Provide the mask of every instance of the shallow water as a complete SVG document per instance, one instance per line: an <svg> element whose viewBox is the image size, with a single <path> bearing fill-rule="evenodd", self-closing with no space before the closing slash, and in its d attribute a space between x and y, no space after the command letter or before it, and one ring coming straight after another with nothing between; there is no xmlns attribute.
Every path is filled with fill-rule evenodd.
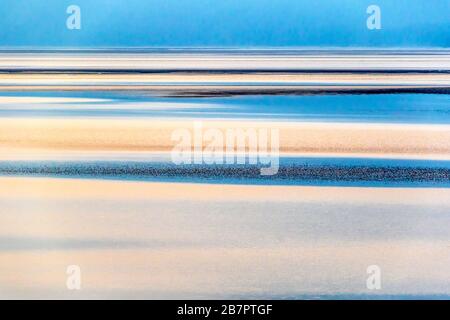
<svg viewBox="0 0 450 320"><path fill-rule="evenodd" d="M281 158L277 174L269 176L261 176L260 169L266 166L245 164L239 165L234 164L212 165L175 165L168 159L164 162L142 161L78 161L44 161L38 162L12 161L4 161L0 163L0 176L22 176L97 179L169 182L187 182L224 184L301 185L344 186L389 187L417 187L448 188L450 184L450 161L403 160L381 159L311 158L291 158Z"/></svg>

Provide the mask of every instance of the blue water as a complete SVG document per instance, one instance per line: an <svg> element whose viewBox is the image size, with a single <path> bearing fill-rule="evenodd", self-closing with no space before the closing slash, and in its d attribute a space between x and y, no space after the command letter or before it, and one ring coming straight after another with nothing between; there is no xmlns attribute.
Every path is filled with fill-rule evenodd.
<svg viewBox="0 0 450 320"><path fill-rule="evenodd" d="M0 96L78 97L89 98L108 99L108 101L88 102L54 103L43 106L26 104L0 104L0 117L141 117L184 118L250 119L275 120L342 122L406 123L450 124L450 94L416 94L412 93L380 94L290 95L264 95L217 97L164 97L152 96L144 93L106 92L88 92L70 93L56 92L48 93L44 92L30 93L10 93L2 92ZM115 107L105 110L100 108L109 106ZM166 104L168 108L159 108Z"/></svg>
<svg viewBox="0 0 450 320"><path fill-rule="evenodd" d="M62 1L58 0L32 1L2 0L0 4L2 15L0 22L0 47L36 46L43 48L140 47L238 47L245 48L278 47L357 47L382 48L448 48L450 44L450 2L446 0L425 1L421 0L363 0L329 0L325 1L293 0L194 0L187 1L173 0L129 0L125 1L93 0ZM379 5L381 12L381 30L370 30L366 27L367 7L373 4ZM77 4L81 10L81 30L66 29L67 6Z"/></svg>

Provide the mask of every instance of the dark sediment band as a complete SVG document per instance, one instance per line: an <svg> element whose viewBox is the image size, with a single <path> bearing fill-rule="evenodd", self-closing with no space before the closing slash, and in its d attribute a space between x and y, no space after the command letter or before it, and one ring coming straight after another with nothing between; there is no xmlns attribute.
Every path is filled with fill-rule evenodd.
<svg viewBox="0 0 450 320"><path fill-rule="evenodd" d="M54 161L22 161L16 162L4 161L0 163L0 175L7 176L43 176L67 178L108 179L177 182L219 183L224 184L257 184L280 185L327 185L350 186L379 186L448 187L450 183L450 164L446 161L435 161L381 160L377 161L372 159L365 163L363 159L346 161L329 159L324 162L319 159L302 160L298 161L294 159L285 160L281 159L278 171L275 175L265 176L261 174L261 169L270 165L234 164L211 165L201 164L177 165L170 163L149 162L83 161L79 162L71 161L66 162Z"/></svg>

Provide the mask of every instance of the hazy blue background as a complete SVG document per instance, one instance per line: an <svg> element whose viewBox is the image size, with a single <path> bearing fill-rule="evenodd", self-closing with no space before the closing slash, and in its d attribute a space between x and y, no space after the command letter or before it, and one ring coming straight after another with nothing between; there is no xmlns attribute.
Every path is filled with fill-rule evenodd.
<svg viewBox="0 0 450 320"><path fill-rule="evenodd" d="M188 46L205 47L272 47L276 46L291 47L346 47L350 46L365 47L450 47L450 0L331 0L327 1L281 0L128 0L1 0L0 5L0 47L32 46L47 47L90 47L94 46L113 47L184 47ZM368 30L366 26L366 8L371 4L379 5L382 12L382 30ZM72 4L81 6L82 30L67 30L66 25L66 8Z"/></svg>

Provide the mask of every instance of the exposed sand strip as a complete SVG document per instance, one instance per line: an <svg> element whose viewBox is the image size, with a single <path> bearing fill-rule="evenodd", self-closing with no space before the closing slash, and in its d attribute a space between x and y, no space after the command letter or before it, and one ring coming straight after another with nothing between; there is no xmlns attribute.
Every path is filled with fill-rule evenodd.
<svg viewBox="0 0 450 320"><path fill-rule="evenodd" d="M273 90L302 91L378 90L395 89L427 89L437 88L441 89L450 88L450 74L416 74L412 73L396 74L333 74L319 73L315 74L255 73L210 74L188 73L160 73L138 74L134 73L118 74L26 74L6 73L0 75L0 89L4 91L66 90L141 90L179 92L189 91L200 94L212 91L223 92L241 92L248 93Z"/></svg>
<svg viewBox="0 0 450 320"><path fill-rule="evenodd" d="M312 123L290 122L205 120L201 122L203 130L218 129L224 137L227 129L235 130L252 128L256 130L263 128L279 130L280 152L288 154L303 154L322 155L333 154L371 155L376 157L382 155L403 156L438 158L450 158L450 125L347 123ZM102 152L108 151L127 152L160 152L171 151L178 142L171 139L172 133L178 129L188 129L194 141L194 121L188 120L134 119L129 118L117 119L77 119L5 118L0 120L0 159L12 158L10 154L28 152L54 152L77 151ZM203 148L208 144L204 141Z"/></svg>
<svg viewBox="0 0 450 320"><path fill-rule="evenodd" d="M62 70L118 70L168 70L172 71L183 70L320 70L398 70L402 71L421 70L434 71L450 70L450 56L447 52L440 54L391 54L387 53L381 54L359 54L355 52L347 54L334 54L330 52L321 55L305 54L255 54L197 53L129 53L111 52L107 53L91 52L70 53L66 52L48 53L0 53L0 70L51 70L55 71Z"/></svg>

